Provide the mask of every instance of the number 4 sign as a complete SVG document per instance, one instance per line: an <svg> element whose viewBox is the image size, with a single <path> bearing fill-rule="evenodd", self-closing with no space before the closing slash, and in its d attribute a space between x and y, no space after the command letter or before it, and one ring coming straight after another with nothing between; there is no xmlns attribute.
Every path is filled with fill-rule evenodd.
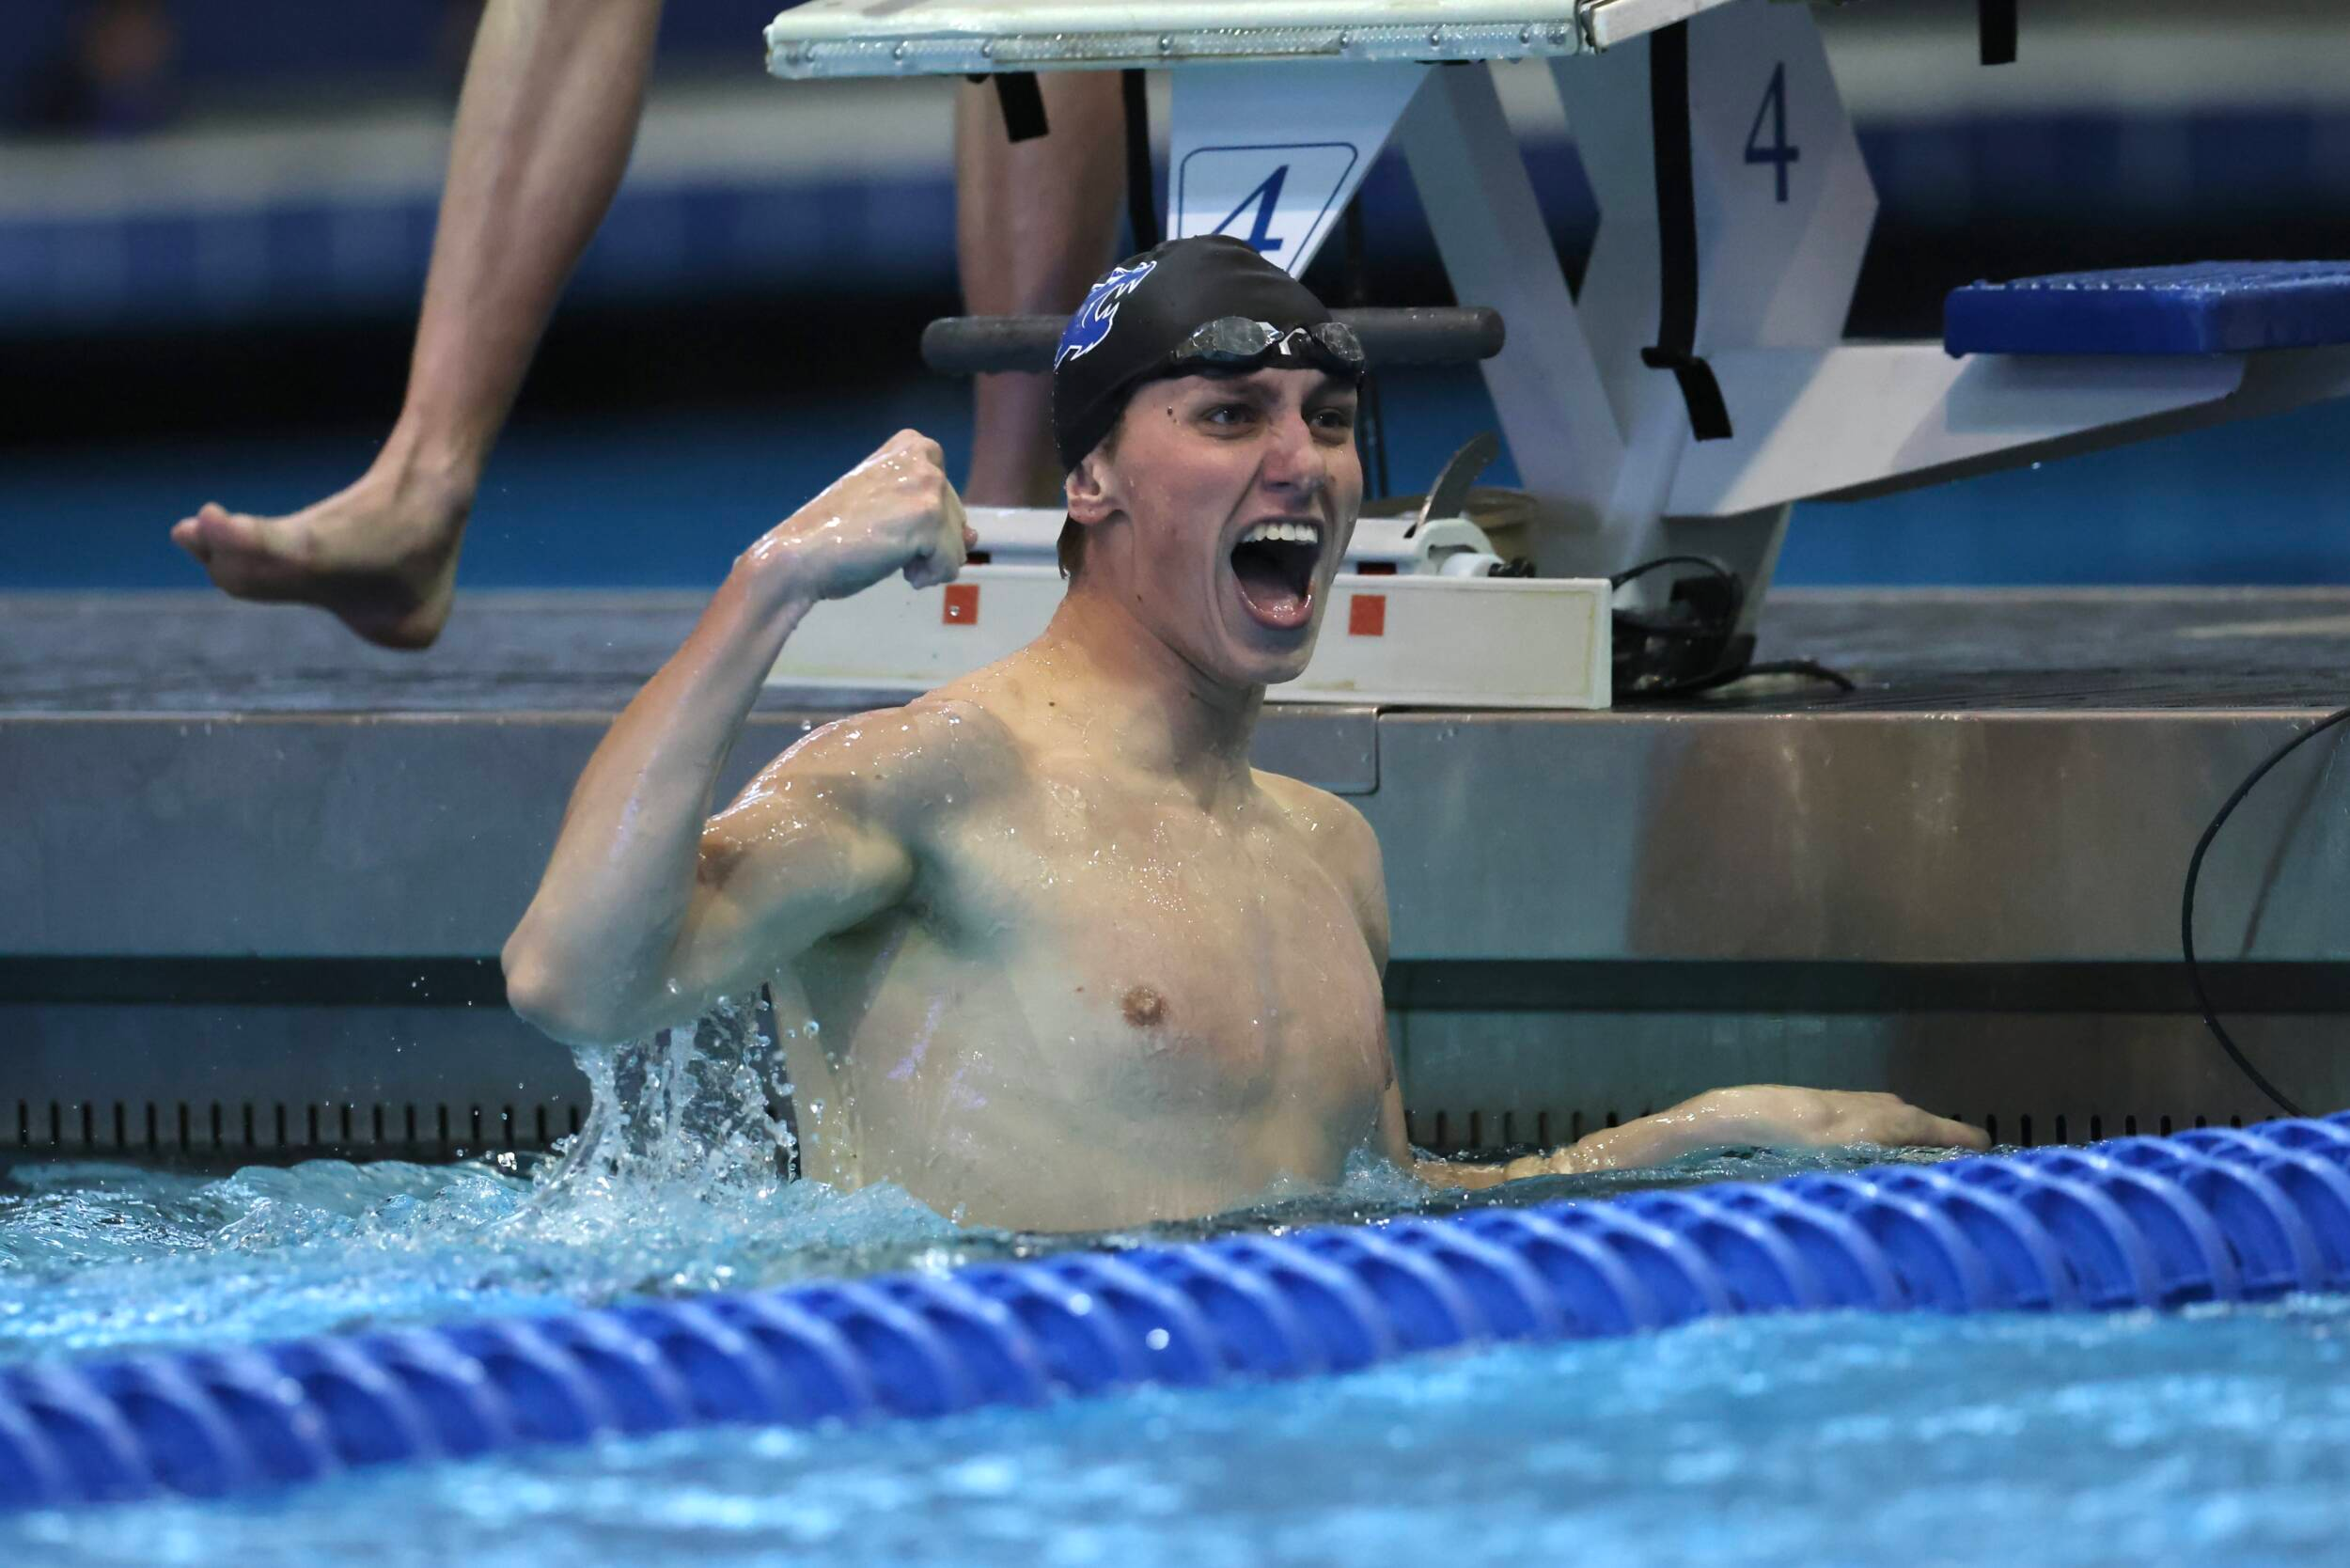
<svg viewBox="0 0 2350 1568"><path fill-rule="evenodd" d="M1426 66L1316 63L1287 67L1193 67L1175 72L1167 231L1170 237L1230 234L1292 274L1301 273L1324 242L1425 76Z"/></svg>
<svg viewBox="0 0 2350 1568"><path fill-rule="evenodd" d="M1800 149L1788 141L1787 123L1786 68L1783 62L1775 68L1744 149L1746 164L1776 165L1776 201L1784 205L1789 199L1789 165L1800 160ZM1772 139L1768 145L1762 144L1765 119L1770 123Z"/></svg>
<svg viewBox="0 0 2350 1568"><path fill-rule="evenodd" d="M1355 147L1347 143L1305 143L1286 145L1199 148L1188 153L1175 170L1175 195L1179 238L1216 232L1242 239L1267 259L1293 271L1292 257L1318 246L1338 207L1338 195L1361 159Z"/></svg>

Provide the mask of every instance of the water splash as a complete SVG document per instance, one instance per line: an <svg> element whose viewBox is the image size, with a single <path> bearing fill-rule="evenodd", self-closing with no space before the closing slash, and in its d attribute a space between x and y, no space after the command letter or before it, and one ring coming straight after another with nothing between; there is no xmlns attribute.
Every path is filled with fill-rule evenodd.
<svg viewBox="0 0 2350 1568"><path fill-rule="evenodd" d="M793 1153L780 1052L761 1032L750 1004L726 1004L698 1025L615 1050L581 1053L595 1095L588 1125L553 1158L503 1154L445 1166L322 1160L284 1168L246 1168L222 1179L86 1162L24 1164L0 1177L0 1357L257 1339L662 1294L762 1285L816 1275L950 1263L992 1235L961 1231L894 1186L847 1194L788 1179Z"/></svg>
<svg viewBox="0 0 2350 1568"><path fill-rule="evenodd" d="M791 1087L780 1046L760 1027L760 1009L754 1002L728 1000L692 1027L662 1030L648 1040L618 1047L579 1047L573 1057L591 1088L591 1113L579 1134L558 1146L561 1157L537 1177L525 1213L540 1224L633 1222L647 1199L666 1211L681 1201L708 1205L770 1202L794 1172L798 1149L790 1113Z"/></svg>

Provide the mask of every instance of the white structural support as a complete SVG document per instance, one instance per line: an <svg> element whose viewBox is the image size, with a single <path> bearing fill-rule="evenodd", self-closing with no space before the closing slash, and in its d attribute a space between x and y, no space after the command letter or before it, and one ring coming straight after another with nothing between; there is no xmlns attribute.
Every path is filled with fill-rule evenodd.
<svg viewBox="0 0 2350 1568"><path fill-rule="evenodd" d="M1559 510L1545 536L1591 530L1606 513L1626 456L1622 423L1609 407L1600 369L1488 72L1464 70L1434 72L1403 134L1406 159L1458 297L1497 307L1509 333L1503 352L1481 367L1505 438L1526 487Z"/></svg>
<svg viewBox="0 0 2350 1568"><path fill-rule="evenodd" d="M1694 347L1718 380L1733 430L1729 440L1695 441L1673 379L1644 365L1639 351L1656 333L1661 275L1646 40L1606 59L1552 66L1604 214L1580 304L1610 396L1634 449L1595 552L1568 548L1544 568L1606 570L1676 546L1690 525L1719 545L1722 522L1746 519L1750 571L1784 508L1800 499L1875 494L2341 394L2350 378L2350 353L2283 354L2248 384L2248 356L2121 357L1950 356L1939 343L1843 344L1842 332L1877 202L1810 15L1800 7L1755 3L1728 8L1687 30L1692 180L1699 219L1700 311Z"/></svg>
<svg viewBox="0 0 2350 1568"><path fill-rule="evenodd" d="M1680 518L1733 516L1806 498L1927 482L2092 431L2121 432L2188 407L2215 404L2238 390L2245 376L2245 356L2198 356L2178 361L1978 356L1952 358L1935 345L1886 344L1805 349L1740 348L1711 356L1725 396L1754 432L1731 442L1693 444L1675 467L1664 511Z"/></svg>
<svg viewBox="0 0 2350 1568"><path fill-rule="evenodd" d="M1459 301L1500 310L1509 344L1483 370L1535 521L1522 546L1544 577L1598 578L1660 555L1699 551L1724 558L1749 582L1748 615L1759 605L1794 502L1866 495L2350 393L2350 350L2170 357L1949 356L1939 344L1845 344L1841 339L1877 201L1808 6L1757 0L810 0L768 28L773 70L790 75L1174 67L1167 232L1236 234L1292 272L1307 265L1382 147L1401 145ZM1544 56L1602 214L1579 300L1570 292L1484 62ZM1657 163L1656 33L1685 21L1669 39L1686 67L1688 168ZM1673 355L1700 360L1720 391L1730 431L1704 440ZM1694 226L1695 317L1685 342L1663 342L1676 305L1686 320L1686 280L1670 283L1674 219Z"/></svg>

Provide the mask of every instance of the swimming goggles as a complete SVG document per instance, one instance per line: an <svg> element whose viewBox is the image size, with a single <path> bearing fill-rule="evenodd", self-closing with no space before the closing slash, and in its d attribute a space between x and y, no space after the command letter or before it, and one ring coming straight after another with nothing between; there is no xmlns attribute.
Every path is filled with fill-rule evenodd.
<svg viewBox="0 0 2350 1568"><path fill-rule="evenodd" d="M1169 368L1195 363L1221 366L1255 366L1271 357L1302 358L1332 373L1357 380L1363 373L1366 356L1358 337L1347 326L1335 321L1284 330L1265 321L1232 316L1214 320L1198 327L1170 353L1167 362Z"/></svg>

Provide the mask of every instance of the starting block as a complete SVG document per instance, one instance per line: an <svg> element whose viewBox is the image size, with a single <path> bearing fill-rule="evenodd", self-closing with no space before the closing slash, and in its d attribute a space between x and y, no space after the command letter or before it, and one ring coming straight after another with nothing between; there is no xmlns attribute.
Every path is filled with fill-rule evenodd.
<svg viewBox="0 0 2350 1568"><path fill-rule="evenodd" d="M1294 274L1308 264L1374 160L1392 143L1403 154L1458 300L1499 311L1508 335L1481 368L1533 517L1514 549L1540 580L1595 582L1658 557L1700 555L1722 561L1747 585L1740 632L1752 629L1794 502L1859 498L2350 394L2349 288L2336 269L2281 267L2045 279L1960 291L1946 342L1845 343L1842 335L1877 202L1808 5L1749 0L807 0L766 29L771 71L784 78L1167 68L1173 81L1165 233L1235 235ZM1539 59L1560 97L1602 217L1579 297L1570 291L1488 69L1494 61ZM1464 572L1430 585L1465 606L1436 632L1463 682L1424 698L1475 708L1512 689L1512 638L1480 606L1485 584ZM1347 645L1325 632L1309 683ZM1629 601L1662 595L1661 572L1626 587Z"/></svg>
<svg viewBox="0 0 2350 1568"><path fill-rule="evenodd" d="M2248 353L2350 345L2350 262L2236 262L2071 274L1975 285L1953 291L1946 305L1945 347L1950 353L2184 355Z"/></svg>
<svg viewBox="0 0 2350 1568"><path fill-rule="evenodd" d="M1608 47L1731 0L1425 0L1367 12L1360 0L1188 0L1139 5L1119 0L817 0L779 18L766 32L771 72L785 78L972 74L1019 71L1158 68L1222 60L1380 63L1451 59L1493 60L1567 55Z"/></svg>

